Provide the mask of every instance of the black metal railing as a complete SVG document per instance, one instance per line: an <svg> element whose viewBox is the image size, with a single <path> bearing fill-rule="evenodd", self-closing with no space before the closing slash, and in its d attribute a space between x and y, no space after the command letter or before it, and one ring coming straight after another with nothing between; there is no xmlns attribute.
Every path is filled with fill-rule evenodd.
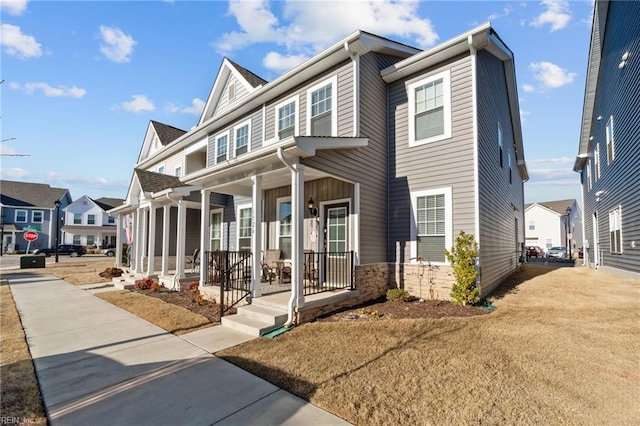
<svg viewBox="0 0 640 426"><path fill-rule="evenodd" d="M205 253L201 267L205 268L205 276L207 277L205 285L220 286L219 304L221 317L250 295L251 291L251 253L243 251L209 251Z"/></svg>
<svg viewBox="0 0 640 426"><path fill-rule="evenodd" d="M304 291L304 295L310 295L338 289L346 289L355 290L355 278L354 251L340 252L322 252L306 251L303 255L304 267L303 273Z"/></svg>

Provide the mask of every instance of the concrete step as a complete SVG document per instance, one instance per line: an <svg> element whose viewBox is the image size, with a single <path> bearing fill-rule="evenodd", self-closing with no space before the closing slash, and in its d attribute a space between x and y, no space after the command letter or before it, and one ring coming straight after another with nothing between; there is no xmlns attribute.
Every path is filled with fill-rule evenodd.
<svg viewBox="0 0 640 426"><path fill-rule="evenodd" d="M277 296L283 296L275 298L273 296L261 297L256 298L252 299L251 304L255 306L259 306L270 309L274 310L287 312L288 308L288 298L291 293L283 293Z"/></svg>
<svg viewBox="0 0 640 426"><path fill-rule="evenodd" d="M221 322L223 326L236 330L243 333L258 337L262 334L272 330L280 326L264 322L239 314L232 315L223 317Z"/></svg>
<svg viewBox="0 0 640 426"><path fill-rule="evenodd" d="M258 305L255 305L245 305L237 308L237 312L238 314L246 317L255 319L262 322L275 325L281 325L285 323L287 318L287 312L279 309L275 309Z"/></svg>

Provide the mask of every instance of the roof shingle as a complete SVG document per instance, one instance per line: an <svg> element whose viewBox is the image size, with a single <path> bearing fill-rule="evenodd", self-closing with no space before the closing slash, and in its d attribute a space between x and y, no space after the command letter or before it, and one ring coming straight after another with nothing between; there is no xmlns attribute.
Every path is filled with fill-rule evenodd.
<svg viewBox="0 0 640 426"><path fill-rule="evenodd" d="M185 186L178 177L170 175L157 173L139 169L136 169L135 172L143 192L158 192L166 189Z"/></svg>
<svg viewBox="0 0 640 426"><path fill-rule="evenodd" d="M150 120L162 145L165 146L186 133L184 130L168 125L152 120Z"/></svg>
<svg viewBox="0 0 640 426"><path fill-rule="evenodd" d="M237 70L250 85L255 88L262 85L266 85L268 82L247 69L230 60L229 58L226 58Z"/></svg>
<svg viewBox="0 0 640 426"><path fill-rule="evenodd" d="M0 201L3 205L21 207L32 207L53 208L54 202L64 197L70 190L63 188L53 188L46 184L23 182L0 180Z"/></svg>

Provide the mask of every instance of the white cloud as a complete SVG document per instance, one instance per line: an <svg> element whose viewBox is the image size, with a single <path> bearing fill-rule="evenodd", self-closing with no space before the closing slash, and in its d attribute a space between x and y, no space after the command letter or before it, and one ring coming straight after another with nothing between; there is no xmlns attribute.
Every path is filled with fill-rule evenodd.
<svg viewBox="0 0 640 426"><path fill-rule="evenodd" d="M527 160L528 171L530 176L530 182L534 184L546 186L566 186L579 184L579 175L572 170L573 159L564 156L555 158L540 158Z"/></svg>
<svg viewBox="0 0 640 426"><path fill-rule="evenodd" d="M0 171L0 176L4 179L9 179L7 180L16 179L23 179L28 176L29 176L29 172L23 169L19 168L9 168L3 167Z"/></svg>
<svg viewBox="0 0 640 426"><path fill-rule="evenodd" d="M529 84L523 84L522 87L525 92L530 93L528 92L532 92L536 89L535 88L533 85Z"/></svg>
<svg viewBox="0 0 640 426"><path fill-rule="evenodd" d="M183 113L190 114L198 116L201 115L205 105L204 101L198 98L194 98L192 101L191 106L185 107L181 107L169 102L165 108L168 113Z"/></svg>
<svg viewBox="0 0 640 426"><path fill-rule="evenodd" d="M309 58L308 56L303 54L293 55L282 55L276 52L269 52L263 59L262 64L267 68L272 70L281 72L289 70L300 64Z"/></svg>
<svg viewBox="0 0 640 426"><path fill-rule="evenodd" d="M491 21L494 20L510 15L513 11L513 6L509 5L507 5L507 6L503 8L502 12L495 12L490 15L487 19Z"/></svg>
<svg viewBox="0 0 640 426"><path fill-rule="evenodd" d="M126 111L136 113L147 111L152 111L156 109L153 102L148 99L143 95L133 95L132 98L134 100L127 102L122 102L121 107Z"/></svg>
<svg viewBox="0 0 640 426"><path fill-rule="evenodd" d="M9 14L18 16L23 14L27 7L27 0L0 0L0 10L6 11Z"/></svg>
<svg viewBox="0 0 640 426"><path fill-rule="evenodd" d="M103 42L99 50L109 59L115 62L122 63L126 63L130 61L130 57L133 52L133 48L137 43L131 36L126 34L120 30L121 29L104 26L100 26L101 38Z"/></svg>
<svg viewBox="0 0 640 426"><path fill-rule="evenodd" d="M577 73L568 71L551 62L541 61L543 62L531 63L529 68L534 72L534 78L542 83L544 88L558 88L571 83L576 77Z"/></svg>
<svg viewBox="0 0 640 426"><path fill-rule="evenodd" d="M528 159L527 162L528 165L534 165L541 164L545 165L562 164L573 164L575 159L567 157L563 156L564 157L552 158L532 159Z"/></svg>
<svg viewBox="0 0 640 426"><path fill-rule="evenodd" d="M40 90L47 97L64 97L81 98L85 96L86 90L75 86L71 87L60 85L56 87L51 86L47 83L43 82L31 82L23 84L12 82L8 85L11 89L23 91L26 94L32 94Z"/></svg>
<svg viewBox="0 0 640 426"><path fill-rule="evenodd" d="M541 27L546 25L550 25L550 31L553 32L565 28L569 23L571 19L571 15L569 9L569 2L565 0L542 0L541 4L546 10L535 18L529 25L536 27Z"/></svg>
<svg viewBox="0 0 640 426"><path fill-rule="evenodd" d="M413 39L415 44L425 47L435 44L439 38L430 20L426 18L420 18L418 12L419 2L415 0L405 1L377 0L340 2L304 1L289 0L283 3L273 3L283 9L281 21L274 14L268 1L249 1L231 0L229 6L229 14L236 18L240 30L224 34L214 47L221 53L225 54L254 43L276 43L286 47L287 52L278 58L272 54L262 60L272 65L275 69L282 68L284 63L297 57L307 57L352 32L357 28L381 35L392 35Z"/></svg>
<svg viewBox="0 0 640 426"><path fill-rule="evenodd" d="M33 36L23 34L20 27L9 24L3 23L1 27L1 34L0 43L8 55L17 57L21 59L27 59L41 56L42 54L41 44L37 42Z"/></svg>

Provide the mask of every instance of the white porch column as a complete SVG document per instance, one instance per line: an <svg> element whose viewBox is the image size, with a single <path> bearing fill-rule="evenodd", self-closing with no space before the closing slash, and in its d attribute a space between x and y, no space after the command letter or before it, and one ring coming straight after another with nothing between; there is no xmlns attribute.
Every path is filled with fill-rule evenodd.
<svg viewBox="0 0 640 426"><path fill-rule="evenodd" d="M116 216L116 238L115 257L116 255L115 264L115 268L120 268L122 261L122 244L123 246L122 238L123 216L121 213Z"/></svg>
<svg viewBox="0 0 640 426"><path fill-rule="evenodd" d="M201 240L200 249L200 274L199 285L204 286L207 279L207 264L208 260L206 252L210 250L210 241L211 237L210 232L210 216L211 218L210 200L211 190L201 190L201 229L200 242Z"/></svg>
<svg viewBox="0 0 640 426"><path fill-rule="evenodd" d="M186 205L184 200L180 200L178 203L177 230L176 253L176 275L178 279L184 278L185 265L186 225Z"/></svg>
<svg viewBox="0 0 640 426"><path fill-rule="evenodd" d="M148 211L148 207L144 207L146 208L140 209L140 215L141 229L141 233L139 241L140 251L140 272L145 272L146 268L142 261L144 257L146 257L148 253Z"/></svg>
<svg viewBox="0 0 640 426"><path fill-rule="evenodd" d="M156 207L152 203L149 208L148 248L148 258L147 275L150 276L155 273L154 269L155 265L155 245L156 223Z"/></svg>
<svg viewBox="0 0 640 426"><path fill-rule="evenodd" d="M140 262L142 255L142 246L141 242L142 238L142 228L141 209L137 208L134 213L134 250L133 257L134 269L134 273L137 274L142 271L141 267Z"/></svg>
<svg viewBox="0 0 640 426"><path fill-rule="evenodd" d="M261 296L261 290L260 285L262 273L261 265L262 253L261 251L262 247L262 176L252 176L252 209L253 213L252 224L252 239L251 243L252 259L252 270L251 285L252 297L257 297Z"/></svg>
<svg viewBox="0 0 640 426"><path fill-rule="evenodd" d="M304 237L303 228L305 202L304 197L304 173L305 167L300 164L293 164L294 172L292 172L291 192L292 196L292 226L291 233L292 255L292 294L295 298L295 303L297 307L304 307L303 272L303 241Z"/></svg>
<svg viewBox="0 0 640 426"><path fill-rule="evenodd" d="M169 265L169 242L170 238L169 234L170 230L170 212L171 206L166 204L163 208L163 230L162 237L163 235L162 246L162 258L161 275L168 275Z"/></svg>

